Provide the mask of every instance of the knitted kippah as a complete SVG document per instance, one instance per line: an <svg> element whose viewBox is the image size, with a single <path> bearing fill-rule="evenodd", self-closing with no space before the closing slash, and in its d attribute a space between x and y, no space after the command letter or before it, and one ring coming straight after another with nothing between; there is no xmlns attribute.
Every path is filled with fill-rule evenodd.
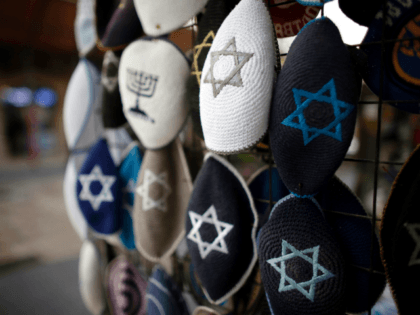
<svg viewBox="0 0 420 315"><path fill-rule="evenodd" d="M80 252L78 270L80 295L84 304L91 314L98 315L103 314L106 308L106 299L102 284L103 279L102 274L103 268L101 258L101 254L95 243L89 240L85 240L82 245Z"/></svg>
<svg viewBox="0 0 420 315"><path fill-rule="evenodd" d="M133 231L132 216L134 201L135 190L137 181L137 177L139 172L142 161L142 154L137 143L133 142L125 151L123 154L123 160L119 168L119 172L120 186L122 190L122 202L123 216L122 227L120 237L121 241L126 248L130 250L135 249L134 235Z"/></svg>
<svg viewBox="0 0 420 315"><path fill-rule="evenodd" d="M175 139L186 121L188 110L185 100L186 83L189 73L189 64L185 56L170 40L161 39L142 39L134 42L125 49L121 57L118 77L124 113L133 130L147 149L158 149L166 146Z"/></svg>
<svg viewBox="0 0 420 315"><path fill-rule="evenodd" d="M322 209L326 210L325 215L327 221L334 231L339 243L347 265L348 275L346 299L346 311L350 313L361 313L367 311L372 308L383 292L386 283L384 274L376 273L371 274L369 270L371 263L371 257L373 257L373 263L372 267L376 271L383 273L384 271L380 257L378 238L374 237L373 248L371 248L372 225L360 201L341 180L334 176L315 198L317 199ZM357 215L366 217L357 217L342 215L340 213Z"/></svg>
<svg viewBox="0 0 420 315"><path fill-rule="evenodd" d="M384 29L384 41L393 40L385 45L385 49L383 65L384 70L383 87L382 95L384 100L397 100L401 101L397 103L387 102L400 109L414 113L420 113L420 108L417 102L401 102L404 101L412 101L420 99L420 56L419 51L420 39L411 39L420 36L420 1L409 1L389 0L387 4L386 21ZM368 58L368 69L364 75L364 79L369 88L378 96L380 92L381 72L381 48L383 13L382 9L379 9L370 25L363 44L369 44L361 46Z"/></svg>
<svg viewBox="0 0 420 315"><path fill-rule="evenodd" d="M79 205L78 200L77 187L78 177L78 173L80 168L87 156L87 153L80 153L78 154L70 155L67 164L64 176L63 183L63 192L64 202L69 221L81 240L86 240L88 233L88 225Z"/></svg>
<svg viewBox="0 0 420 315"><path fill-rule="evenodd" d="M95 0L77 0L76 15L74 23L75 40L78 51L80 56L84 56L88 54L96 45L97 36L96 34L95 15L94 8L95 4Z"/></svg>
<svg viewBox="0 0 420 315"><path fill-rule="evenodd" d="M249 178L247 182L254 201L255 205L259 217L260 227L266 222L261 222L266 216L267 211L270 207L270 173L269 166L267 165L258 170ZM276 168L272 166L271 171L271 190L272 206L278 202L281 199L290 193L286 187L283 183Z"/></svg>
<svg viewBox="0 0 420 315"><path fill-rule="evenodd" d="M169 146L160 150L146 150L138 177L134 202L133 223L134 227L136 248L147 260L157 262L172 255L185 234L185 218L188 202L192 189L192 182L184 152L179 137Z"/></svg>
<svg viewBox="0 0 420 315"><path fill-rule="evenodd" d="M223 21L233 8L240 0L210 0L207 5L205 11L198 24L198 32L193 52L194 54L191 72L187 82L187 100L193 120L193 128L199 137L203 138L203 134L201 124L199 110L199 94L202 69L208 53L213 42L214 37Z"/></svg>
<svg viewBox="0 0 420 315"><path fill-rule="evenodd" d="M118 75L119 57L117 57L113 51L107 51L104 56L101 78L101 82L103 87L102 108L102 114L103 124L105 128L117 128L123 125L127 121L123 113L123 109L118 84Z"/></svg>
<svg viewBox="0 0 420 315"><path fill-rule="evenodd" d="M289 195L279 201L273 209L269 220L262 228L259 234L259 260L262 279L272 314L304 315L309 314L343 315L345 306L346 282L345 262L339 246L318 205L311 199L302 199Z"/></svg>
<svg viewBox="0 0 420 315"><path fill-rule="evenodd" d="M307 197L317 193L320 189L332 176L341 163L347 151L353 136L355 126L357 106L361 88L361 79L356 71L351 56L341 38L339 31L332 21L327 18L320 18L309 23L301 31L293 42L283 68L278 78L274 92L271 110L269 135L274 158L283 182L292 193L302 197Z"/></svg>
<svg viewBox="0 0 420 315"><path fill-rule="evenodd" d="M381 6L382 0L372 0L368 1L360 0L339 0L339 6L343 13L351 19L357 23L364 26L369 26L373 19L376 13L381 10Z"/></svg>
<svg viewBox="0 0 420 315"><path fill-rule="evenodd" d="M276 62L273 26L267 9L262 0L242 0L232 11L221 25L215 37L203 67L201 78L200 93L200 116L206 145L210 150L223 154L228 154L241 151L256 145L264 136L268 128L269 112Z"/></svg>
<svg viewBox="0 0 420 315"><path fill-rule="evenodd" d="M100 139L91 149L79 172L77 186L77 193L79 206L87 222L96 232L104 234L111 234L119 230L122 225L122 218L119 205L120 197L117 169L109 152L105 139Z"/></svg>
<svg viewBox="0 0 420 315"><path fill-rule="evenodd" d="M63 113L64 132L69 150L80 149L87 149L94 144L98 137L103 132L103 126L99 112L102 101L102 88L100 82L100 72L92 63L85 59L81 59L72 75L68 84L64 100Z"/></svg>
<svg viewBox="0 0 420 315"><path fill-rule="evenodd" d="M294 36L310 21L317 17L321 7L311 6L306 6L302 5L297 2L291 2L291 4L289 0L279 0L275 1L271 0L265 0L272 5L276 4L277 5L270 8L270 13L275 27L276 35L279 38ZM281 4L282 2L286 2L286 4Z"/></svg>
<svg viewBox="0 0 420 315"><path fill-rule="evenodd" d="M387 280L390 285L392 294L398 308L399 314L412 314L418 308L416 300L418 296L416 288L420 280L420 214L418 210L420 206L419 192L420 184L420 148L418 145L406 162L393 183L392 190L384 210L380 232L381 250L381 257L384 264Z"/></svg>
<svg viewBox="0 0 420 315"><path fill-rule="evenodd" d="M160 266L154 269L153 273L149 279L147 289L147 315L189 315L188 309L180 289L171 277Z"/></svg>
<svg viewBox="0 0 420 315"><path fill-rule="evenodd" d="M142 26L135 10L133 0L107 0L103 1L96 0L96 28L98 36L97 47L102 50L120 50L143 34Z"/></svg>
<svg viewBox="0 0 420 315"><path fill-rule="evenodd" d="M308 6L322 6L326 3L331 1L333 0L297 0L297 2L303 5Z"/></svg>
<svg viewBox="0 0 420 315"><path fill-rule="evenodd" d="M204 289L205 296L212 304L219 304L225 301L240 289L250 275L257 259L257 252L255 240L258 218L251 195L245 182L237 170L226 160L209 152L205 157L205 162L196 179L193 192L188 207L188 212L186 218L186 225L187 243L192 263Z"/></svg>
<svg viewBox="0 0 420 315"><path fill-rule="evenodd" d="M123 315L127 314L146 315L146 293L147 283L140 274L138 270L125 256L122 255L117 257L108 265L106 275L107 273L106 283L107 295L112 315Z"/></svg>
<svg viewBox="0 0 420 315"><path fill-rule="evenodd" d="M208 0L183 0L182 2L169 0L134 0L135 8L139 17L145 33L151 36L158 36L167 34L183 26L191 18L204 8Z"/></svg>

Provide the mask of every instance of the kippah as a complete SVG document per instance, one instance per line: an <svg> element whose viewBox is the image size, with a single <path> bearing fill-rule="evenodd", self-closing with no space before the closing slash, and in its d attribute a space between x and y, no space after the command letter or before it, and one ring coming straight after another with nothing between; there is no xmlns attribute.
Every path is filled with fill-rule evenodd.
<svg viewBox="0 0 420 315"><path fill-rule="evenodd" d="M237 170L226 160L212 153L208 153L205 157L205 162L196 179L188 207L186 222L187 243L192 263L197 274L202 284L205 295L212 304L219 304L224 302L241 288L251 273L257 259L257 252L255 240L258 218L251 195L245 182Z"/></svg>
<svg viewBox="0 0 420 315"><path fill-rule="evenodd" d="M96 33L95 16L94 8L95 4L95 0L77 0L76 15L74 23L74 31L76 46L80 56L86 56L96 45L97 35Z"/></svg>
<svg viewBox="0 0 420 315"><path fill-rule="evenodd" d="M203 129L205 144L211 151L222 154L229 154L239 152L255 145L261 141L268 129L269 113L273 82L275 76L276 54L276 41L272 24L268 10L262 0L242 0L232 11L221 25L215 37L202 70L200 90L200 116Z"/></svg>
<svg viewBox="0 0 420 315"><path fill-rule="evenodd" d="M381 3L384 1L378 0L372 0L368 1L360 0L339 0L339 6L343 13L348 17L358 24L365 26L369 26L373 20L375 15L381 8Z"/></svg>
<svg viewBox="0 0 420 315"><path fill-rule="evenodd" d="M124 51L121 58L118 77L124 113L130 125L146 149L159 149L165 147L175 139L183 127L187 117L188 109L185 100L186 83L189 73L189 62L183 53L173 43L166 39L160 38L156 39L141 39L130 44Z"/></svg>
<svg viewBox="0 0 420 315"><path fill-rule="evenodd" d="M366 212L361 203L348 186L343 183L338 177L334 176L320 192L315 198L319 203L323 210L326 210L325 215L327 221L334 231L339 243L347 265L348 273L346 300L346 311L350 313L361 313L367 311L372 308L383 292L386 282L383 274L384 270L381 262L378 238L374 237L372 248L371 242L372 232L372 223L368 218ZM379 273L371 273L368 271L371 266L371 257L373 260L372 268ZM342 215L344 214L357 215L357 216Z"/></svg>
<svg viewBox="0 0 420 315"><path fill-rule="evenodd" d="M309 314L344 314L346 289L346 276L345 262L338 243L335 238L333 232L325 220L319 207L313 199L306 198L302 199L289 194L277 203L271 213L269 221L262 227L259 237L259 260L262 279L272 314L304 315Z"/></svg>
<svg viewBox="0 0 420 315"><path fill-rule="evenodd" d="M310 197L317 193L339 167L350 145L353 135L355 126L357 107L361 89L361 78L355 69L351 56L341 38L339 31L332 21L327 18L322 18L311 21L304 27L293 42L283 68L279 75L275 88L271 107L269 135L274 158L283 182L292 193L300 197Z"/></svg>

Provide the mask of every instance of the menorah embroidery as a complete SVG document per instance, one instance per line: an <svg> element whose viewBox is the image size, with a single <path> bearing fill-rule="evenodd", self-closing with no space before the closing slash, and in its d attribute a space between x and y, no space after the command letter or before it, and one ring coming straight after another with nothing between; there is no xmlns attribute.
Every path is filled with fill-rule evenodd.
<svg viewBox="0 0 420 315"><path fill-rule="evenodd" d="M156 85L158 80L158 76L146 73L142 71L138 71L131 69L127 69L127 89L137 95L135 106L129 109L130 111L135 113L144 119L153 123L154 123L154 119L150 118L141 108L140 110L139 101L139 97L151 97L155 94Z"/></svg>

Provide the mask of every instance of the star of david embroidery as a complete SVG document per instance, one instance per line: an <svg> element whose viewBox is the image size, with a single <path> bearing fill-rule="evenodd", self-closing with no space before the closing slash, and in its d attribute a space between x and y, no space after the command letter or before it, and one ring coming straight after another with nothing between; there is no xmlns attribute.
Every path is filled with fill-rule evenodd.
<svg viewBox="0 0 420 315"><path fill-rule="evenodd" d="M99 165L95 165L90 174L83 174L79 175L79 180L82 186L82 189L79 195L80 200L89 201L94 211L98 211L102 202L111 202L115 200L110 189L116 180L116 176L110 176L104 175ZM90 186L93 181L99 181L102 187L101 192L97 195L93 195L90 189Z"/></svg>
<svg viewBox="0 0 420 315"><path fill-rule="evenodd" d="M420 249L420 233L419 235L420 229L420 224L414 224L406 223L405 226L408 231L408 232L415 242L416 244L415 249L414 249L409 261L408 266L417 265L415 264L420 264L420 259L419 255Z"/></svg>
<svg viewBox="0 0 420 315"><path fill-rule="evenodd" d="M333 138L342 142L341 122L353 111L354 106L348 103L338 100L334 79L332 79L322 87L318 92L314 93L299 89L293 89L294 99L297 106L296 110L283 120L282 124L293 128L300 129L303 134L303 138L305 146L313 140L322 134ZM324 102L332 105L333 107L335 119L327 126L321 129L315 127L311 127L306 124L306 120L304 116L304 110L309 107L312 101ZM306 98L306 100L302 104L302 98ZM330 97L324 94L330 92ZM292 121L296 118L298 118L298 122Z"/></svg>
<svg viewBox="0 0 420 315"><path fill-rule="evenodd" d="M323 267L318 262L319 250L320 246L318 246L300 251L285 241L284 239L282 242L282 255L283 256L267 260L267 261L276 271L280 273L280 283L278 291L281 292L287 291L295 289L301 293L307 298L313 302L314 301L315 289L316 284L335 276L335 275ZM312 279L308 281L297 283L286 274L286 261L295 257L300 257L313 265L313 272ZM291 253L287 254L287 250L291 250ZM318 275L319 270L323 275ZM312 253L312 259L308 254ZM310 290L304 290L307 286ZM280 261L280 267L277 265ZM288 285L285 284L287 280Z"/></svg>
<svg viewBox="0 0 420 315"><path fill-rule="evenodd" d="M154 174L153 172L146 168L144 177L143 184L137 187L136 191L142 198L142 207L143 211L147 211L156 208L166 213L167 207L167 203L166 201L171 192L171 188L167 182L167 174L168 173L164 172L158 175ZM156 182L163 187L163 193L161 197L157 200L150 198L149 193L150 185Z"/></svg>
<svg viewBox="0 0 420 315"><path fill-rule="evenodd" d="M210 31L206 36L201 44L194 46L194 52L192 70L191 75L195 75L197 79L198 84L200 87L201 77L202 71L199 70L198 61L199 55L200 57L201 52L204 47L211 47L212 43L208 43L209 39L214 40L215 35L213 31Z"/></svg>
<svg viewBox="0 0 420 315"><path fill-rule="evenodd" d="M213 204L202 216L189 210L189 216L192 224L192 228L187 237L189 239L194 242L198 245L200 255L203 260L209 255L212 250L218 251L222 253L229 254L228 249L226 243L224 239L233 227L233 225L225 222L219 221L217 215L216 209ZM214 225L218 235L211 244L202 240L199 230L203 223L208 223Z"/></svg>
<svg viewBox="0 0 420 315"><path fill-rule="evenodd" d="M213 88L213 96L216 97L226 85L229 85L239 87L243 87L242 77L240 71L245 64L254 55L251 53L246 53L237 51L235 38L232 38L226 45L222 50L218 51L211 52L210 57L210 69L205 78L203 83L211 83ZM232 70L223 80L215 79L214 74L214 67L219 60L220 56L233 56L233 59L235 67Z"/></svg>

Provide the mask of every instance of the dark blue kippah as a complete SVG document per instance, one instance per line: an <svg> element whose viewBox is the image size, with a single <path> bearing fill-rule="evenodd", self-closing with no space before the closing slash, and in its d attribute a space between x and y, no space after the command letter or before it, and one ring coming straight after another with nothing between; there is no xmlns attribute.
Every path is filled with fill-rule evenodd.
<svg viewBox="0 0 420 315"><path fill-rule="evenodd" d="M307 198L303 199L288 195L279 201L273 209L269 220L262 228L259 235L259 260L262 279L272 314L303 315L333 314L342 315L345 307L346 277L345 263L339 245L316 202L312 199Z"/></svg>
<svg viewBox="0 0 420 315"><path fill-rule="evenodd" d="M257 252L255 240L258 218L251 195L245 182L237 170L226 160L209 152L205 158L205 162L196 179L188 207L186 223L187 244L194 268L202 284L207 299L214 304L219 304L225 301L242 287L249 276L257 260Z"/></svg>
<svg viewBox="0 0 420 315"><path fill-rule="evenodd" d="M350 313L361 313L367 311L372 308L383 292L386 282L383 274L384 270L381 262L378 239L375 237L373 243L373 248L371 248L372 225L360 201L341 180L334 176L315 198L319 203L323 210L328 210L324 213L327 221L335 232L347 265L348 273L346 300L346 311ZM378 272L371 274L368 270L371 264L371 255L373 258L373 269ZM366 218L342 215L339 213L358 215Z"/></svg>
<svg viewBox="0 0 420 315"><path fill-rule="evenodd" d="M371 0L367 1L361 0L339 0L339 6L344 14L355 22L361 25L365 26L369 26L373 19L376 13L380 10L382 1L380 0Z"/></svg>
<svg viewBox="0 0 420 315"><path fill-rule="evenodd" d="M119 230L122 224L122 213L120 207L120 197L118 176L116 167L109 152L107 144L105 139L100 139L91 149L86 159L79 172L77 184L77 193L79 206L87 222L96 232L104 234L111 234Z"/></svg>
<svg viewBox="0 0 420 315"><path fill-rule="evenodd" d="M381 48L383 17L383 10L379 9L374 18L363 41L361 48L366 54L368 58L368 68L363 78L368 86L376 95L380 95L380 90L381 80L383 83L382 100L398 100L398 103L386 102L402 110L417 114L420 113L420 107L416 101L420 99L420 53L419 51L420 39L411 39L420 36L420 1L408 1L388 0L387 4L386 21L384 29L385 50L383 64L383 81L381 78Z"/></svg>
<svg viewBox="0 0 420 315"><path fill-rule="evenodd" d="M269 135L274 158L283 182L292 193L300 197L310 197L317 193L334 173L341 163L347 151L353 136L355 125L357 108L361 87L361 78L357 72L352 58L341 38L339 31L332 21L327 18L321 18L309 22L300 32L292 44L283 68L280 73L275 88L271 108Z"/></svg>

